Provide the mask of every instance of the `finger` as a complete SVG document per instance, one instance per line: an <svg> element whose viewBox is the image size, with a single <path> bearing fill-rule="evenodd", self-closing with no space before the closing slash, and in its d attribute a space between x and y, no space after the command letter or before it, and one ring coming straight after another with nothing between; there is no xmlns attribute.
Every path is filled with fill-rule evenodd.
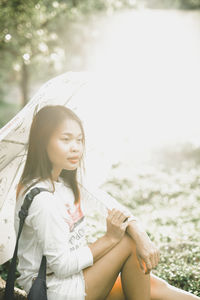
<svg viewBox="0 0 200 300"><path fill-rule="evenodd" d="M152 267L152 264L149 258L148 259L144 259L145 265L146 263L146 268L151 271Z"/></svg>
<svg viewBox="0 0 200 300"><path fill-rule="evenodd" d="M121 227L121 228L124 232L129 224L128 221L124 222L123 222L120 227Z"/></svg>
<svg viewBox="0 0 200 300"><path fill-rule="evenodd" d="M109 210L108 213L109 219L112 220L115 214L115 209L111 209L113 210Z"/></svg>
<svg viewBox="0 0 200 300"><path fill-rule="evenodd" d="M154 258L155 264L154 268L155 267L158 265L159 259L159 252L157 248L155 248Z"/></svg>
<svg viewBox="0 0 200 300"><path fill-rule="evenodd" d="M154 249L152 249L149 255L149 259L151 263L151 267L152 269L155 268L156 264L156 259Z"/></svg>
<svg viewBox="0 0 200 300"><path fill-rule="evenodd" d="M108 213L106 220L107 218L107 222L111 223L112 225L113 221L114 211L113 210L109 210Z"/></svg>
<svg viewBox="0 0 200 300"><path fill-rule="evenodd" d="M155 268L157 265L157 255L155 251L152 257L152 268Z"/></svg>
<svg viewBox="0 0 200 300"><path fill-rule="evenodd" d="M143 273L145 273L146 267L146 266L143 260L138 256L136 257L138 257L138 261L141 269Z"/></svg>
<svg viewBox="0 0 200 300"><path fill-rule="evenodd" d="M119 216L119 222L124 223L128 221L128 217L123 213L121 211L121 214Z"/></svg>
<svg viewBox="0 0 200 300"><path fill-rule="evenodd" d="M157 248L156 250L155 248L154 257L154 268L157 266L158 262Z"/></svg>
<svg viewBox="0 0 200 300"><path fill-rule="evenodd" d="M120 219L121 215L121 212L117 210L116 209L112 219L113 222L118 224L123 223L120 221L121 217Z"/></svg>
<svg viewBox="0 0 200 300"><path fill-rule="evenodd" d="M158 264L160 259L159 254L159 252L157 252L156 255L156 263L157 261L156 267Z"/></svg>
<svg viewBox="0 0 200 300"><path fill-rule="evenodd" d="M156 247L154 246L152 253L150 258L152 263L152 268L155 268L158 264L159 259L158 255L158 251Z"/></svg>

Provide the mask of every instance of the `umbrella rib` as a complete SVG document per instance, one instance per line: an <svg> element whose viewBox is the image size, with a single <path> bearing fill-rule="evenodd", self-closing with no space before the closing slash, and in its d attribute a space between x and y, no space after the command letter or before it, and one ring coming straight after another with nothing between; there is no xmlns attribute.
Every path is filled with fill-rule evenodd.
<svg viewBox="0 0 200 300"><path fill-rule="evenodd" d="M0 157L0 164L3 162L6 157L6 155L4 155Z"/></svg>
<svg viewBox="0 0 200 300"><path fill-rule="evenodd" d="M19 157L23 157L27 154L25 152L24 154L18 155L13 158L5 165L4 165L2 169L0 169L0 172L5 168L14 160ZM1 164L2 162L3 161L0 162Z"/></svg>
<svg viewBox="0 0 200 300"><path fill-rule="evenodd" d="M20 142L13 140L8 140L4 139L0 142L10 143L22 145L26 145L26 143Z"/></svg>
<svg viewBox="0 0 200 300"><path fill-rule="evenodd" d="M15 173L14 174L14 175L10 184L8 190L10 190L12 186L18 171L21 165L22 161L22 159L20 163L19 163ZM3 202L3 203L1 207L2 207L5 201L5 198Z"/></svg>
<svg viewBox="0 0 200 300"><path fill-rule="evenodd" d="M13 175L13 179L10 185L10 189L12 185L14 180L21 165L22 161L22 158L17 168L14 176Z"/></svg>
<svg viewBox="0 0 200 300"><path fill-rule="evenodd" d="M65 106L77 92L80 88L86 84L86 82L85 82L81 84L80 85L71 95L63 105Z"/></svg>

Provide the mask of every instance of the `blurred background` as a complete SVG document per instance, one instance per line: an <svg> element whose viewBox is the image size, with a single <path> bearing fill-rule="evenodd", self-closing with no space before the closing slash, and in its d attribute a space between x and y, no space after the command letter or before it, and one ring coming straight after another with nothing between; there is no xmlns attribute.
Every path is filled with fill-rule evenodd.
<svg viewBox="0 0 200 300"><path fill-rule="evenodd" d="M43 83L55 76L68 71L87 71L101 74L107 84L101 86L101 78L93 94L94 99L104 88L104 93L96 101L103 108L101 112L105 117L102 126L104 133L104 140L112 141L106 150L108 159L113 165L122 160L130 162L130 158L135 161L148 160L157 159L164 155L173 164L188 163L188 157L198 161L198 151L200 144L200 130L199 107L200 91L199 87L200 63L200 0L178 0L174 1L166 0L161 1L157 0L146 1L142 0L105 0L93 1L89 0L59 1L46 0L44 1L0 0L0 127L5 124L26 104ZM184 154L187 159L183 159Z"/></svg>
<svg viewBox="0 0 200 300"><path fill-rule="evenodd" d="M55 0L0 0L0 127L6 124L31 98L41 85L51 78L68 71L87 71L99 75L99 80L92 90L93 101L97 103L99 115L97 120L95 112L91 110L91 118L95 127L88 129L88 135L93 142L94 153L90 172L102 187L131 209L142 221L150 236L161 247L161 261L155 273L175 285L200 295L200 245L199 241L200 221L200 121L199 115L200 91L199 85L200 71L200 0Z"/></svg>

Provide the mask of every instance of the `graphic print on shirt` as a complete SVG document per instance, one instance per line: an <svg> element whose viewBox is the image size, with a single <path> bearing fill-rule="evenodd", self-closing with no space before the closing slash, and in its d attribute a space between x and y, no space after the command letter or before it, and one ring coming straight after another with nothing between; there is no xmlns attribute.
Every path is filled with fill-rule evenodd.
<svg viewBox="0 0 200 300"><path fill-rule="evenodd" d="M85 234L84 225L83 223L84 217L83 213L81 209L80 204L72 206L71 208L68 204L65 204L65 205L67 209L67 217L66 215L65 221L68 225L70 229L69 243L70 243L72 247L69 249L72 251L79 248L83 242Z"/></svg>
<svg viewBox="0 0 200 300"><path fill-rule="evenodd" d="M65 204L65 205L67 209L68 217L64 219L69 226L71 232L78 224L79 223L84 219L84 216L80 206L80 204L76 205L75 204L73 208L72 208L67 204Z"/></svg>

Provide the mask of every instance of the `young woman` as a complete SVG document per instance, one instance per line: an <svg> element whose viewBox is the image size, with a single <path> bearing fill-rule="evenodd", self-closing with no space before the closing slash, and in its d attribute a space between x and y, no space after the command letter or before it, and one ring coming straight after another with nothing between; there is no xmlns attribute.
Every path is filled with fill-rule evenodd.
<svg viewBox="0 0 200 300"><path fill-rule="evenodd" d="M77 170L81 165L83 157L85 140L84 131L80 120L69 108L59 106L47 106L41 109L34 117L30 132L27 159L18 187L15 222L17 232L19 224L18 213L23 202L25 195L34 187L45 187L48 191L43 191L34 198L27 216L19 243L18 257L19 259L18 270L21 274L17 281L28 292L34 279L37 275L42 256L45 255L47 260L47 288L48 300L79 300L83 299L92 300L114 299L143 300L157 299L166 300L191 300L200 298L170 286L166 282L149 273L159 262L159 252L135 219L117 207L109 210L106 220L107 228L105 235L90 244L86 244L84 218L85 208L83 204L85 200L83 190L77 180ZM119 273L121 277L121 283L122 287L117 294L113 294L113 287L119 280Z"/></svg>

